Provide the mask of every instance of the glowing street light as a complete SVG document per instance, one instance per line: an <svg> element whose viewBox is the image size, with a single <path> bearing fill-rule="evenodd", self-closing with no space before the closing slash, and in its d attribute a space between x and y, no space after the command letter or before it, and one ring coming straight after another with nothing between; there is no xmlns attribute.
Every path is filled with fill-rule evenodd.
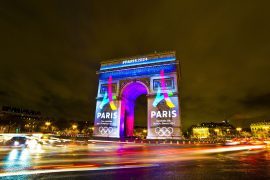
<svg viewBox="0 0 270 180"><path fill-rule="evenodd" d="M219 132L220 130L216 128L215 130L214 128L214 130L216 134L217 137L219 134Z"/></svg>
<svg viewBox="0 0 270 180"><path fill-rule="evenodd" d="M145 129L143 129L143 133L147 133L147 130Z"/></svg>
<svg viewBox="0 0 270 180"><path fill-rule="evenodd" d="M49 127L51 124L51 122L47 121L48 122L45 122L47 132L48 130L49 132Z"/></svg>
<svg viewBox="0 0 270 180"><path fill-rule="evenodd" d="M238 131L239 132L243 129L239 127L235 129Z"/></svg>
<svg viewBox="0 0 270 180"><path fill-rule="evenodd" d="M72 126L73 129L76 129L77 127L76 123L75 125L74 123Z"/></svg>
<svg viewBox="0 0 270 180"><path fill-rule="evenodd" d="M51 122L45 122L45 124L47 127L51 125Z"/></svg>
<svg viewBox="0 0 270 180"><path fill-rule="evenodd" d="M239 127L235 129L238 131L238 136L240 136L240 131L243 129Z"/></svg>

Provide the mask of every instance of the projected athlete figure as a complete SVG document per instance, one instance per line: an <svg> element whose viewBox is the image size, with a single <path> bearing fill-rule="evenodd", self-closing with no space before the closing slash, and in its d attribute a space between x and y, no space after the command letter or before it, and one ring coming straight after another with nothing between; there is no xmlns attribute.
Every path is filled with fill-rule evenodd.
<svg viewBox="0 0 270 180"><path fill-rule="evenodd" d="M155 107L164 99L165 99L166 103L170 108L174 108L175 106L170 99L169 96L172 96L173 93L170 91L166 91L166 88L164 76L164 70L162 70L160 71L161 81L161 86L162 87L158 86L157 94L155 99L153 103L154 108Z"/></svg>
<svg viewBox="0 0 270 180"><path fill-rule="evenodd" d="M109 103L112 110L116 110L117 109L113 101L114 99L115 101L116 97L112 95L112 76L110 76L108 80L108 94L106 90L102 101L100 105L99 106L100 109L103 109L104 106Z"/></svg>

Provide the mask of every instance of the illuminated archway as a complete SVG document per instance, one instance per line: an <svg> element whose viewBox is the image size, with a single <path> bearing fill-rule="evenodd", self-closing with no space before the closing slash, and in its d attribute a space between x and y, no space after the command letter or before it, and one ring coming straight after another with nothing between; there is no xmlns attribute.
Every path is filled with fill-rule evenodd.
<svg viewBox="0 0 270 180"><path fill-rule="evenodd" d="M147 95L149 90L148 89L146 85L139 81L133 81L124 86L121 93L121 105L120 128L120 137L129 137L133 136L134 124L134 112L135 102L137 98L141 95Z"/></svg>

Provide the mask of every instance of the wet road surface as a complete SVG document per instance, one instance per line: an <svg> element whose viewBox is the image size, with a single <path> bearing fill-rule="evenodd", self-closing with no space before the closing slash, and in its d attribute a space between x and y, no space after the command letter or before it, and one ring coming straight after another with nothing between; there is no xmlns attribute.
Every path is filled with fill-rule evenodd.
<svg viewBox="0 0 270 180"><path fill-rule="evenodd" d="M222 145L195 145L143 144L99 143L91 144L85 145L72 145L56 147L39 145L34 148L23 148L21 149L2 147L0 149L1 166L0 171L0 178L5 179L107 179L255 179L270 179L270 150L262 145L220 146Z"/></svg>

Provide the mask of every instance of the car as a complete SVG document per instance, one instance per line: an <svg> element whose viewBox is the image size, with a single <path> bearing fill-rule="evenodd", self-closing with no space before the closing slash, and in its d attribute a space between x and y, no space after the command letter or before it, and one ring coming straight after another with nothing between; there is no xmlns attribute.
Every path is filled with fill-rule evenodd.
<svg viewBox="0 0 270 180"><path fill-rule="evenodd" d="M225 143L225 145L239 145L240 143L240 141L232 140L226 140Z"/></svg>
<svg viewBox="0 0 270 180"><path fill-rule="evenodd" d="M54 145L58 143L60 143L63 141L59 140L61 139L50 135L44 135L40 138L39 142L40 144L45 145Z"/></svg>
<svg viewBox="0 0 270 180"><path fill-rule="evenodd" d="M27 147L27 138L23 136L15 136L13 137L9 140L6 142L6 145L13 147Z"/></svg>

